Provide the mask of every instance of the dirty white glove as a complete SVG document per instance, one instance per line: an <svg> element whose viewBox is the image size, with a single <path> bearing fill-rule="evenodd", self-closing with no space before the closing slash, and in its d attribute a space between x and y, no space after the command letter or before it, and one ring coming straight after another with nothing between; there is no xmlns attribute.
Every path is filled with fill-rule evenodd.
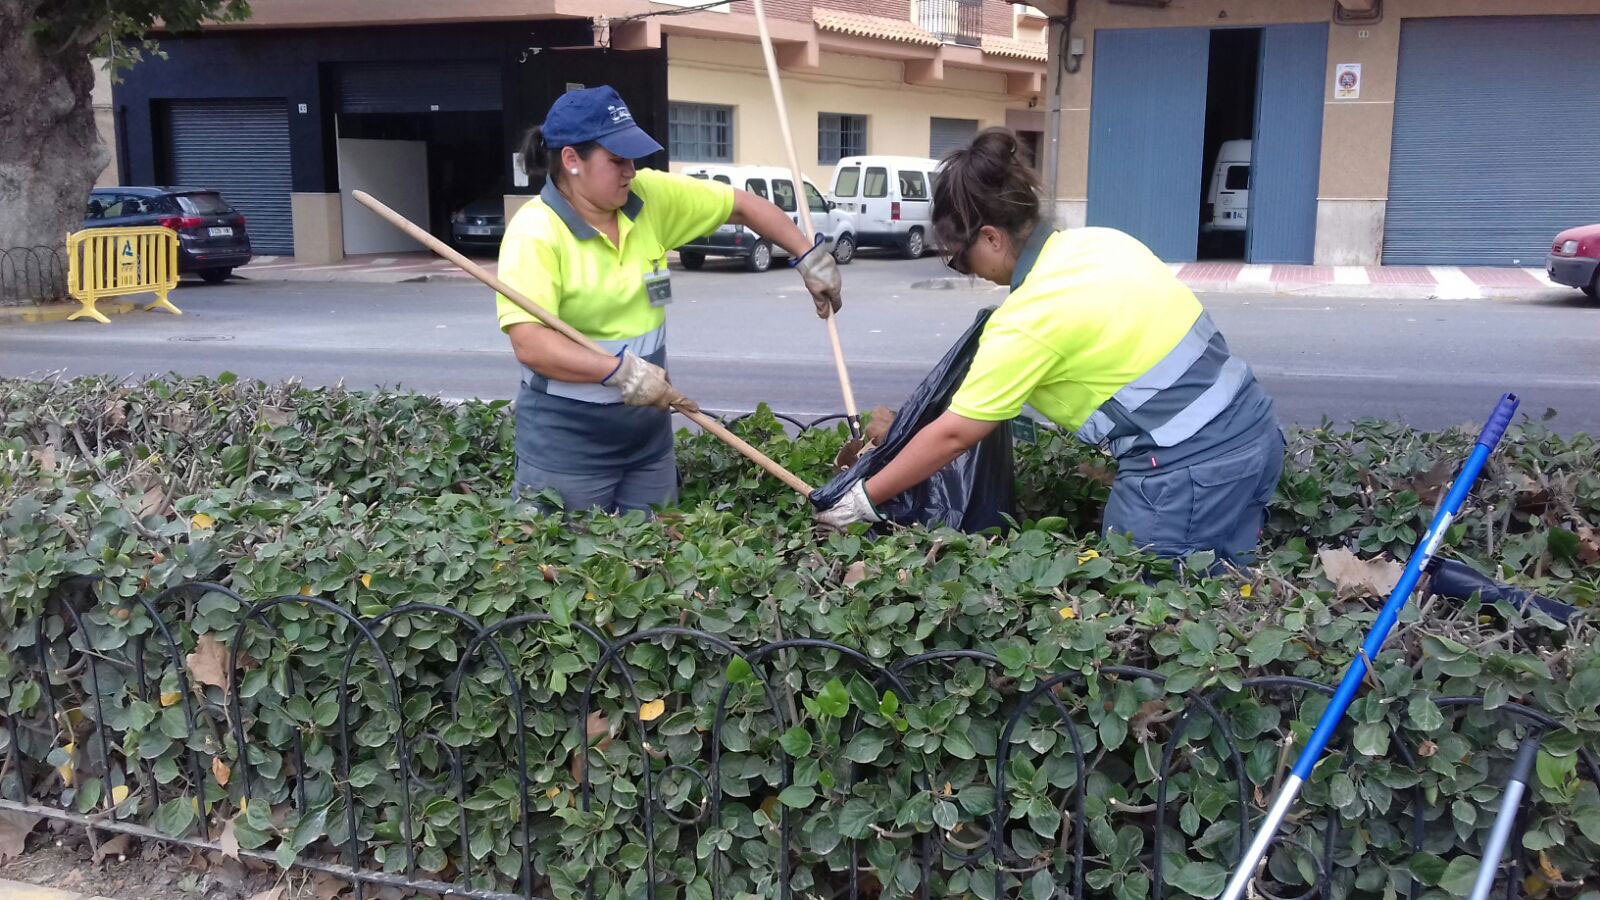
<svg viewBox="0 0 1600 900"><path fill-rule="evenodd" d="M651 407L666 410L676 405L688 411L699 412L699 407L671 386L665 370L643 359L629 350L625 350L619 355L619 364L601 384L619 387L625 405Z"/></svg>
<svg viewBox="0 0 1600 900"><path fill-rule="evenodd" d="M842 308L841 294L842 286L840 273L833 255L825 249L824 242L820 240L794 264L808 291L812 294L818 316L825 319Z"/></svg>
<svg viewBox="0 0 1600 900"><path fill-rule="evenodd" d="M866 480L857 480L840 500L832 508L814 513L814 522L826 528L843 531L851 524L858 522L880 522L882 518L872 505L866 490Z"/></svg>

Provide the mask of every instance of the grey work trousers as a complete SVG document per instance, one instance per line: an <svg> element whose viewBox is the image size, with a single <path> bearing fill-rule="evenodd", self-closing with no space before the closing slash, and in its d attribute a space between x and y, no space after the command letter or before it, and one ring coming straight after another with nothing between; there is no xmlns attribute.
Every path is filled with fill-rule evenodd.
<svg viewBox="0 0 1600 900"><path fill-rule="evenodd" d="M1253 441L1216 457L1171 469L1139 472L1127 467L1118 472L1105 512L1103 533L1126 533L1139 545L1160 556L1177 558L1206 550L1214 551L1219 561L1242 566L1252 564L1265 521L1266 508L1274 493L1282 471L1285 447L1284 436L1274 420Z"/></svg>
<svg viewBox="0 0 1600 900"><path fill-rule="evenodd" d="M657 460L637 467L596 474L576 474L555 472L518 460L513 490L515 497L526 497L542 490L553 490L561 496L564 509L578 511L597 508L608 513L642 510L650 514L652 507L674 503L679 495L675 454L669 451Z"/></svg>

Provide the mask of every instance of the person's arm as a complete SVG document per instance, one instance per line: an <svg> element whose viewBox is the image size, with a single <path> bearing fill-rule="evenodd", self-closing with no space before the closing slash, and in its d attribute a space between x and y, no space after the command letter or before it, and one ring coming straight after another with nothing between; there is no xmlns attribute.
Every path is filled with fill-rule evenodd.
<svg viewBox="0 0 1600 900"><path fill-rule="evenodd" d="M902 451L866 483L867 496L873 504L879 504L925 481L941 468L977 444L992 432L999 422L974 420L947 411L920 431Z"/></svg>
<svg viewBox="0 0 1600 900"><path fill-rule="evenodd" d="M532 323L525 322L508 326L506 331L518 361L539 374L555 380L571 383L599 383L606 379L618 366L618 358L596 352L575 342L550 328Z"/></svg>
<svg viewBox="0 0 1600 900"><path fill-rule="evenodd" d="M749 228L768 240L779 245L794 259L799 259L812 248L813 243L779 207L755 194L741 189L734 189L734 205L728 223Z"/></svg>

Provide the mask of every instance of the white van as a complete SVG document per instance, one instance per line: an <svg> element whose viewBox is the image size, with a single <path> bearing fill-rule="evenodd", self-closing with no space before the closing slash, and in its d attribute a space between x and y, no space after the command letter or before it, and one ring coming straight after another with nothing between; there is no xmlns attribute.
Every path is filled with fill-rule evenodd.
<svg viewBox="0 0 1600 900"><path fill-rule="evenodd" d="M843 210L856 216L858 229L856 237L859 246L897 247L908 258L918 258L926 251L932 234L931 205L934 181L939 162L931 158L884 156L855 156L841 159L834 172L830 198Z"/></svg>
<svg viewBox="0 0 1600 900"><path fill-rule="evenodd" d="M1251 174L1252 141L1248 140L1228 140L1221 145L1211 176L1205 205L1202 216L1202 231L1245 231L1247 227Z"/></svg>
<svg viewBox="0 0 1600 900"><path fill-rule="evenodd" d="M713 180L746 190L771 201L786 213L797 225L801 225L791 169L769 166L711 164L685 167L683 174L696 178ZM748 271L762 272L770 268L774 255L786 253L744 226L725 224L712 233L678 248L680 261L686 269L696 270L702 267L707 256L728 256L742 258ZM806 177L804 185L813 227L824 236L829 250L839 264L846 264L853 258L856 246L854 217L827 201L813 181Z"/></svg>

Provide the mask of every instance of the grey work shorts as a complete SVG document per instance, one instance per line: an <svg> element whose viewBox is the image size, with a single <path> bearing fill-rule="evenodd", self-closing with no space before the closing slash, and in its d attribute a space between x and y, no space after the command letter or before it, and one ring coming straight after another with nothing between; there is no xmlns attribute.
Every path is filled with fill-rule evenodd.
<svg viewBox="0 0 1600 900"><path fill-rule="evenodd" d="M1182 557L1204 550L1214 551L1219 561L1248 566L1253 561L1268 507L1282 472L1285 444L1282 432L1274 421L1252 442L1221 455L1178 468L1145 472L1119 471L1105 511L1103 533L1121 532L1159 556Z"/></svg>
<svg viewBox="0 0 1600 900"><path fill-rule="evenodd" d="M674 503L678 496L678 481L674 453L669 451L657 460L636 467L597 474L577 474L553 472L522 460L518 461L513 489L514 495L520 498L548 489L560 494L565 510L576 511L598 508L609 513L643 510L648 514L652 507Z"/></svg>

